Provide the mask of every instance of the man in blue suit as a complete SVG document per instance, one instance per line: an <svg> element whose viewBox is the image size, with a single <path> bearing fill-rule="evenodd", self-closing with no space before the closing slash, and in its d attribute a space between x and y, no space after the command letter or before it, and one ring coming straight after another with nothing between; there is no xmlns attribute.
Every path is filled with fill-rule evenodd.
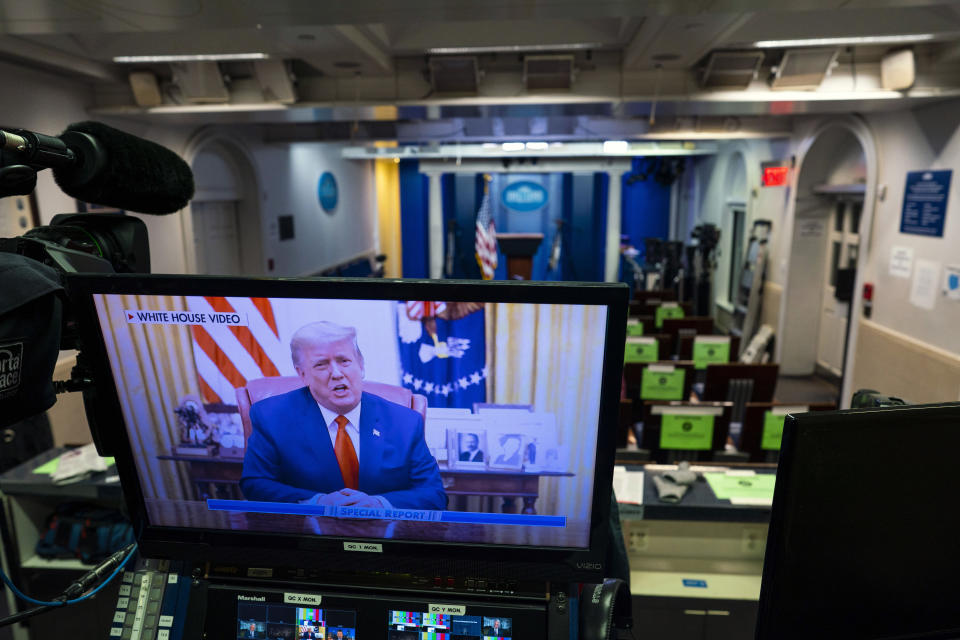
<svg viewBox="0 0 960 640"><path fill-rule="evenodd" d="M249 500L379 508L446 509L447 499L436 461L425 443L423 418L413 410L362 391L364 367L354 328L318 321L300 328L291 339L291 353L296 372L307 386L253 403L249 414L252 425L240 485L244 496Z"/></svg>

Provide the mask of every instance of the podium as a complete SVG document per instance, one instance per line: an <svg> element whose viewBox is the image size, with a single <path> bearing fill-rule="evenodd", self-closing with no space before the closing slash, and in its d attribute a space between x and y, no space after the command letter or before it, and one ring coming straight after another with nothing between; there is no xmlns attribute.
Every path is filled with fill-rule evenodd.
<svg viewBox="0 0 960 640"><path fill-rule="evenodd" d="M544 237L542 233L497 233L496 237L499 249L507 258L507 279L513 280L515 279L530 280L532 276L532 261Z"/></svg>

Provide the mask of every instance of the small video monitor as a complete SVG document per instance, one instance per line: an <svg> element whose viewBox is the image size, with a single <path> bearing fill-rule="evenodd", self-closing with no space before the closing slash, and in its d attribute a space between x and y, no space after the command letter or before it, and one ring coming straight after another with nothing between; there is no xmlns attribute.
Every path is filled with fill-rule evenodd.
<svg viewBox="0 0 960 640"><path fill-rule="evenodd" d="M255 595L247 599L252 601L239 601L237 608L238 628L237 639L256 638L267 640L357 640L356 628L357 616L356 611L304 607L276 602L261 602L264 598Z"/></svg>

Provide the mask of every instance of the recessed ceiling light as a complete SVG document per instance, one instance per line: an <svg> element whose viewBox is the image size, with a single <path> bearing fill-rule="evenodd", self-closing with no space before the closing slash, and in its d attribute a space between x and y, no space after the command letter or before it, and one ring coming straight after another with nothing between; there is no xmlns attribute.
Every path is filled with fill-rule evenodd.
<svg viewBox="0 0 960 640"><path fill-rule="evenodd" d="M437 47L427 49L427 53L433 55L454 55L498 53L540 52L573 51L603 48L603 43L561 43L563 44L521 45L507 45L464 47Z"/></svg>
<svg viewBox="0 0 960 640"><path fill-rule="evenodd" d="M549 146L547 142L527 142L524 147L528 150L546 150Z"/></svg>
<svg viewBox="0 0 960 640"><path fill-rule="evenodd" d="M154 63L177 62L214 61L227 61L260 60L269 58L269 55L265 53L224 53L222 54L189 54L167 55L146 55L114 56L113 61L117 63Z"/></svg>
<svg viewBox="0 0 960 640"><path fill-rule="evenodd" d="M752 43L755 48L780 48L814 46L833 46L871 44L891 44L927 41L934 39L934 34L925 33L923 34L881 35L873 36L860 36L778 40L765 40Z"/></svg>
<svg viewBox="0 0 960 640"><path fill-rule="evenodd" d="M502 150L511 152L516 151L521 151L525 148L525 144L522 142L506 142L501 145Z"/></svg>
<svg viewBox="0 0 960 640"><path fill-rule="evenodd" d="M603 142L603 153L626 153L629 149L629 143L624 140L609 140Z"/></svg>

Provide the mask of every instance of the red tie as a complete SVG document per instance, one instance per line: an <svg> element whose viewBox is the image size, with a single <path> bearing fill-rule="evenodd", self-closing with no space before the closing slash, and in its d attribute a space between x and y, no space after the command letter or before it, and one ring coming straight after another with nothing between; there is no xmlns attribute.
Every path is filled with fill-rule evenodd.
<svg viewBox="0 0 960 640"><path fill-rule="evenodd" d="M356 452L351 439L346 429L349 420L342 415L338 415L335 421L338 426L337 434L334 447L335 454L339 464L345 487L352 489L358 489L359 464Z"/></svg>

